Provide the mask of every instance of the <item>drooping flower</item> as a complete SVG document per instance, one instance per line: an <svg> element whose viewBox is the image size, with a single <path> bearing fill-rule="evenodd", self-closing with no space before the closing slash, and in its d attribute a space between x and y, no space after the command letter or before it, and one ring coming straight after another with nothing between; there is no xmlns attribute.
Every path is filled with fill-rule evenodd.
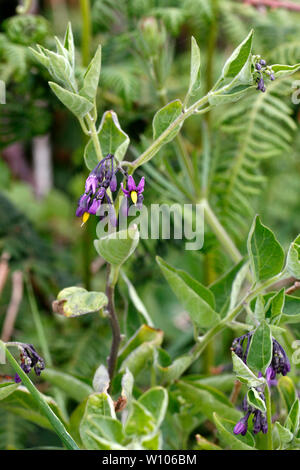
<svg viewBox="0 0 300 470"><path fill-rule="evenodd" d="M266 61L263 59L259 59L259 56L254 56L255 61L256 61L254 65L255 67L255 73L256 71L255 77L257 85L256 89L261 91L264 92L266 91L265 80L267 78L271 80L271 81L275 80L275 76L273 71L271 67L267 65Z"/></svg>
<svg viewBox="0 0 300 470"><path fill-rule="evenodd" d="M29 374L32 368L33 368L37 376L40 376L41 372L45 369L45 363L43 359L36 351L32 344L18 343L18 347L20 352L21 367L23 371L27 374ZM21 379L17 373L14 379L16 383L20 383Z"/></svg>
<svg viewBox="0 0 300 470"><path fill-rule="evenodd" d="M96 215L104 199L105 199L108 204L113 204L107 193L108 188L115 192L117 185L116 173L120 168L114 168L114 156L110 153L100 161L90 173L86 180L85 187L85 193L79 198L78 205L76 212L76 217L82 217L83 225L88 219L91 214Z"/></svg>
<svg viewBox="0 0 300 470"><path fill-rule="evenodd" d="M276 374L280 374L285 375L289 372L291 368L289 360L286 353L283 348L280 344L276 339L272 338L272 343L273 347L272 354L272 359L270 364L266 371L266 379L269 385L277 385ZM242 359L244 363L247 363L247 358L252 336L253 336L253 331L245 334L240 337L234 339L231 348L235 353L238 356ZM260 372L258 376L263 376Z"/></svg>
<svg viewBox="0 0 300 470"><path fill-rule="evenodd" d="M142 204L143 200L143 196L142 194L144 190L145 183L145 179L143 176L137 186L132 176L130 175L128 178L127 185L127 189L125 189L123 183L121 183L122 190L126 197L130 197L133 203L136 204Z"/></svg>
<svg viewBox="0 0 300 470"><path fill-rule="evenodd" d="M283 348L276 339L272 338L272 345L273 345L271 362L266 371L265 376L269 387L277 385L276 374L280 373L285 376L290 370L290 362ZM242 406L245 415L235 426L233 432L236 434L246 435L248 424L248 420L251 414L253 414L253 433L257 435L260 431L265 434L268 432L268 427L266 414L250 405L247 400L247 396L245 395ZM246 364L253 334L255 332L251 331L235 339L232 344L231 349ZM264 390L263 384L261 387L256 387L257 392L262 400L265 401ZM258 372L258 377L262 377L262 373Z"/></svg>
<svg viewBox="0 0 300 470"><path fill-rule="evenodd" d="M233 431L236 435L240 434L243 436L247 433L248 425L248 420L251 413L249 412L247 412L247 414L237 422L235 426Z"/></svg>

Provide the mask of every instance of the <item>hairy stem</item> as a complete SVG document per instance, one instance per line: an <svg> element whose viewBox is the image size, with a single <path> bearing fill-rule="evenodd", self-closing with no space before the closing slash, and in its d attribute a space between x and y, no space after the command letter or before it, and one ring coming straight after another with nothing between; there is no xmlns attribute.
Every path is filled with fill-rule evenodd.
<svg viewBox="0 0 300 470"><path fill-rule="evenodd" d="M82 60L83 66L87 66L90 60L90 55L91 33L91 23L90 4L90 0L80 0L80 5L82 20L82 39L81 46Z"/></svg>
<svg viewBox="0 0 300 470"><path fill-rule="evenodd" d="M112 339L112 343L110 353L108 359L108 369L109 373L110 381L112 381L114 375L117 359L120 344L121 340L121 334L119 322L115 311L114 298L115 279L113 282L111 276L111 267L112 266L108 265L107 274L107 280L106 293L108 300L107 310L108 310L111 327L113 336Z"/></svg>
<svg viewBox="0 0 300 470"><path fill-rule="evenodd" d="M267 421L268 425L267 440L267 450L273 450L272 428L272 419L271 400L271 395L269 386L266 384L264 392L265 396L265 400L267 411Z"/></svg>
<svg viewBox="0 0 300 470"><path fill-rule="evenodd" d="M75 442L65 428L61 421L52 410L49 406L45 400L43 396L37 389L22 369L9 351L4 343L0 340L0 348L5 352L7 360L21 379L23 384L25 385L29 392L37 403L37 408L41 410L49 421L52 426L54 430L60 438L64 445L70 450L79 450L79 448Z"/></svg>

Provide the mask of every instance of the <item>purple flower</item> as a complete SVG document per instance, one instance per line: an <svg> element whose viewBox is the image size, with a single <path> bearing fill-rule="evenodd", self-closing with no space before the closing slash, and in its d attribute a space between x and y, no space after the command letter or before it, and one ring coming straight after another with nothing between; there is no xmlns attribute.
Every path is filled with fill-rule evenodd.
<svg viewBox="0 0 300 470"><path fill-rule="evenodd" d="M247 412L247 413L241 420L237 422L233 430L234 434L239 435L237 434L241 434L243 436L247 433L248 425L248 421L250 414L250 412Z"/></svg>
<svg viewBox="0 0 300 470"><path fill-rule="evenodd" d="M114 156L110 153L100 161L90 173L86 180L85 187L85 193L79 198L78 205L76 212L76 217L82 217L83 225L88 219L91 214L96 215L98 212L104 197L108 204L113 204L107 193L108 187L114 192L117 188L116 172L122 169L118 167L114 170Z"/></svg>
<svg viewBox="0 0 300 470"><path fill-rule="evenodd" d="M14 382L17 383L21 383L21 379L17 373L16 373L14 378Z"/></svg>
<svg viewBox="0 0 300 470"><path fill-rule="evenodd" d="M264 80L262 77L262 76L258 79L257 90L259 90L263 92L267 91L266 90Z"/></svg>
<svg viewBox="0 0 300 470"><path fill-rule="evenodd" d="M262 59L260 61L260 65L264 67L266 66L266 61Z"/></svg>
<svg viewBox="0 0 300 470"><path fill-rule="evenodd" d="M144 190L145 183L145 179L146 178L142 177L138 185L136 186L135 182L131 174L128 178L127 185L127 189L124 188L123 183L121 183L122 190L126 197L130 197L133 203L136 204L141 204L143 201L143 196L142 194Z"/></svg>
<svg viewBox="0 0 300 470"><path fill-rule="evenodd" d="M260 71L262 68L262 66L258 63L256 63L255 66L256 70Z"/></svg>
<svg viewBox="0 0 300 470"><path fill-rule="evenodd" d="M45 363L43 359L39 355L36 351L33 345L31 344L18 343L18 347L20 352L21 367L23 371L28 375L33 367L35 372L38 377L45 368ZM14 379L16 383L20 383L21 379L17 373Z"/></svg>

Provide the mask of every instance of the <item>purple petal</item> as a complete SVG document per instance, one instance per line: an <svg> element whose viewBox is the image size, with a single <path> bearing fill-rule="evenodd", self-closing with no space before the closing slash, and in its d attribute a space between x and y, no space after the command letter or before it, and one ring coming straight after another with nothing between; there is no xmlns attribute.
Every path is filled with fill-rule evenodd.
<svg viewBox="0 0 300 470"><path fill-rule="evenodd" d="M142 177L136 189L137 192L140 193L144 191L145 182L145 178L143 177Z"/></svg>
<svg viewBox="0 0 300 470"><path fill-rule="evenodd" d="M134 180L132 176L130 175L128 178L128 184L127 182L128 190L129 192L133 191L137 191L136 185Z"/></svg>

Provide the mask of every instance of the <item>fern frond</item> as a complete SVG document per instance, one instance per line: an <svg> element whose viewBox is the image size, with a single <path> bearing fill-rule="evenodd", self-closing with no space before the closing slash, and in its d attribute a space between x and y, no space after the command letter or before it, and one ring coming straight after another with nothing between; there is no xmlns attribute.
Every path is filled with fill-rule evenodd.
<svg viewBox="0 0 300 470"><path fill-rule="evenodd" d="M220 216L226 226L233 234L237 235L241 229L248 227L248 221L252 211L253 198L257 197L260 193L264 178L260 173L262 163L271 157L279 157L291 151L291 144L297 127L291 116L293 111L291 105L283 100L291 91L291 78L278 80L269 85L266 93L259 93L255 90L248 98L236 104L234 109L232 108L225 112L221 120L221 129L225 134L222 150L214 180L213 188L218 197Z"/></svg>

